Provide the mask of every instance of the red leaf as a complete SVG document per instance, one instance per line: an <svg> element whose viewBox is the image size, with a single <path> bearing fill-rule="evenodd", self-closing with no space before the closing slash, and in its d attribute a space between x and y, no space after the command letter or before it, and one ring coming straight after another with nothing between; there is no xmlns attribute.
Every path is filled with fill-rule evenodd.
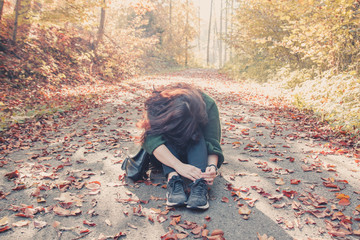
<svg viewBox="0 0 360 240"><path fill-rule="evenodd" d="M296 185L300 183L301 181L302 180L292 179L291 178L291 182L290 180L291 184Z"/></svg>
<svg viewBox="0 0 360 240"><path fill-rule="evenodd" d="M126 236L126 233L120 232L114 236L114 240L116 240L120 238L122 236Z"/></svg>
<svg viewBox="0 0 360 240"><path fill-rule="evenodd" d="M283 194L289 198L293 199L295 196L296 194L297 196L297 192L292 190L290 191L283 190L283 192L282 190Z"/></svg>
<svg viewBox="0 0 360 240"><path fill-rule="evenodd" d="M228 203L229 201L230 200L226 197L223 197L222 200L222 202Z"/></svg>
<svg viewBox="0 0 360 240"><path fill-rule="evenodd" d="M344 198L339 201L339 205L343 206L347 206L351 204L350 203L349 199L345 198Z"/></svg>
<svg viewBox="0 0 360 240"><path fill-rule="evenodd" d="M6 196L10 194L11 193L6 193L2 191L0 191L0 199L5 199Z"/></svg>
<svg viewBox="0 0 360 240"><path fill-rule="evenodd" d="M336 230L334 229L328 232L331 236L338 237L346 237L346 235L351 235L351 232L348 231L344 229L342 229Z"/></svg>
<svg viewBox="0 0 360 240"><path fill-rule="evenodd" d="M12 190L16 191L21 190L23 190L27 187L23 184L21 185L19 185L12 189Z"/></svg>
<svg viewBox="0 0 360 240"><path fill-rule="evenodd" d="M323 184L325 187L332 188L338 188L338 186L330 182L323 182Z"/></svg>
<svg viewBox="0 0 360 240"><path fill-rule="evenodd" d="M11 229L12 228L8 226L4 226L6 227L0 228L0 232L4 232Z"/></svg>
<svg viewBox="0 0 360 240"><path fill-rule="evenodd" d="M87 233L91 232L90 231L89 229L83 229L85 230L80 230L80 234Z"/></svg>
<svg viewBox="0 0 360 240"><path fill-rule="evenodd" d="M170 231L165 234L166 235L161 236L161 240L178 240L178 238L176 234L175 234L173 230Z"/></svg>
<svg viewBox="0 0 360 240"><path fill-rule="evenodd" d="M84 220L83 223L85 225L87 225L91 227L96 226L96 224L92 222L90 222L86 220Z"/></svg>
<svg viewBox="0 0 360 240"><path fill-rule="evenodd" d="M18 170L14 170L16 171L5 174L5 177L9 178L7 179L9 180L14 178L18 178L19 177L19 173Z"/></svg>

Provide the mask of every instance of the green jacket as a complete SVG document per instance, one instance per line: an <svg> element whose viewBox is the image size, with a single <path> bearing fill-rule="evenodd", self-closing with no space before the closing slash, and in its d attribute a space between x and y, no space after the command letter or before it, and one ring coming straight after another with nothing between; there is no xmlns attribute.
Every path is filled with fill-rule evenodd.
<svg viewBox="0 0 360 240"><path fill-rule="evenodd" d="M214 155L212 154L218 155L218 167L220 167L224 161L224 158L220 144L221 133L221 129L219 116L219 112L217 106L215 102L211 97L204 93L202 93L203 99L206 105L206 110L208 117L208 123L201 129L204 136L207 148L208 155ZM155 149L166 142L162 135L151 135L146 137L145 141L142 147L149 153L152 154Z"/></svg>

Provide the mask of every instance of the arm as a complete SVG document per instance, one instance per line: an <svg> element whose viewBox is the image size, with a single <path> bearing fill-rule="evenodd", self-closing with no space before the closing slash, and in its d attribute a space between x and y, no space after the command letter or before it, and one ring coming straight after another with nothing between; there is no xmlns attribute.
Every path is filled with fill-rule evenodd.
<svg viewBox="0 0 360 240"><path fill-rule="evenodd" d="M217 159L215 156L209 158L208 165L215 164L219 168L223 162L224 158L220 143L221 137L221 126L220 122L219 111L216 104L214 100L208 96L209 95L204 94L204 100L206 103L207 112L208 116L208 123L203 127L203 131L206 144L209 156L213 155L217 155Z"/></svg>
<svg viewBox="0 0 360 240"><path fill-rule="evenodd" d="M214 167L218 165L218 155L209 155L208 158L208 167L207 167L205 172L204 173L203 172L201 177L209 184L207 185L212 185L217 175L217 167Z"/></svg>
<svg viewBox="0 0 360 240"><path fill-rule="evenodd" d="M162 163L172 168L179 174L184 177L194 181L197 179L202 177L201 174L201 170L198 168L194 166L187 164L183 163L173 155L167 147L163 144L162 144L153 151L153 155Z"/></svg>

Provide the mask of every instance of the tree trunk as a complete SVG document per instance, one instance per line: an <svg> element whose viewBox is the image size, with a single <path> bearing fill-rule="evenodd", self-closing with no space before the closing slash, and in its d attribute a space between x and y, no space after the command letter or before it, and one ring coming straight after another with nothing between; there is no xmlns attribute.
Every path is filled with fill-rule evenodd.
<svg viewBox="0 0 360 240"><path fill-rule="evenodd" d="M225 37L227 37L228 23L228 0L226 0L225 13ZM227 59L227 45L225 42L224 51L224 63L226 63Z"/></svg>
<svg viewBox="0 0 360 240"><path fill-rule="evenodd" d="M0 21L1 21L3 9L4 4L4 0L0 0Z"/></svg>
<svg viewBox="0 0 360 240"><path fill-rule="evenodd" d="M201 14L200 16L201 12L200 6L199 4L198 13L198 32L199 30L198 37L198 50L200 54L201 48Z"/></svg>
<svg viewBox="0 0 360 240"><path fill-rule="evenodd" d="M189 29L188 31L189 17L189 4L188 0L186 0L186 8L187 6L186 13L186 23L185 30L186 34L185 41L185 65L187 68L188 64L188 33Z"/></svg>
<svg viewBox="0 0 360 240"><path fill-rule="evenodd" d="M169 34L170 42L172 39L172 0L168 0L170 1L169 4L169 30L170 28Z"/></svg>
<svg viewBox="0 0 360 240"><path fill-rule="evenodd" d="M217 61L216 56L216 46L217 40L216 42L217 30L216 14L215 12L214 17L213 33L213 53L212 60L211 62L215 65Z"/></svg>
<svg viewBox="0 0 360 240"><path fill-rule="evenodd" d="M233 31L233 24L234 18L233 20L234 12L234 0L231 0L231 18L230 33L230 37L232 37ZM230 61L232 58L233 50L230 44Z"/></svg>
<svg viewBox="0 0 360 240"><path fill-rule="evenodd" d="M222 14L223 6L223 0L220 0L221 4L220 9L220 25L219 36L220 40L219 41L219 68L221 68L223 64L222 63L222 24L223 18L222 20L223 16Z"/></svg>
<svg viewBox="0 0 360 240"><path fill-rule="evenodd" d="M210 44L211 30L211 26L212 12L213 4L213 0L211 0L210 12L209 27L208 34L207 49L207 66L209 65L210 51L209 53L210 49Z"/></svg>
<svg viewBox="0 0 360 240"><path fill-rule="evenodd" d="M21 0L16 0L15 11L15 16L14 27L12 39L13 40L13 44L16 45L17 30L18 28L19 11L19 9L21 4Z"/></svg>
<svg viewBox="0 0 360 240"><path fill-rule="evenodd" d="M31 27L32 22L31 11L32 0L21 0L21 3L19 4L18 13L18 26L22 27L21 28L21 35L24 39L28 37Z"/></svg>
<svg viewBox="0 0 360 240"><path fill-rule="evenodd" d="M97 38L95 46L95 49L97 49L98 45L102 40L104 34L105 24L105 19L106 9L105 11L106 5L106 0L103 0L103 4L101 8L101 12L100 23L98 31Z"/></svg>

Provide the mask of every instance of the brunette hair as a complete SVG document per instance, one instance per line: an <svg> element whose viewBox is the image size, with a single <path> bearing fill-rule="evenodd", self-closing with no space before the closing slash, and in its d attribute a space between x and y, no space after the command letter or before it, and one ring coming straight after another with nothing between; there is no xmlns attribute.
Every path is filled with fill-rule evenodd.
<svg viewBox="0 0 360 240"><path fill-rule="evenodd" d="M174 145L180 147L185 147L192 141L197 141L200 133L199 128L207 123L207 116L205 104L201 94L201 91L187 84L182 83L178 83L165 86L153 91L152 95L146 100L145 105L146 114L145 119L137 124L145 130L141 137L141 142L143 143L148 135L163 135L165 140L169 141Z"/></svg>

